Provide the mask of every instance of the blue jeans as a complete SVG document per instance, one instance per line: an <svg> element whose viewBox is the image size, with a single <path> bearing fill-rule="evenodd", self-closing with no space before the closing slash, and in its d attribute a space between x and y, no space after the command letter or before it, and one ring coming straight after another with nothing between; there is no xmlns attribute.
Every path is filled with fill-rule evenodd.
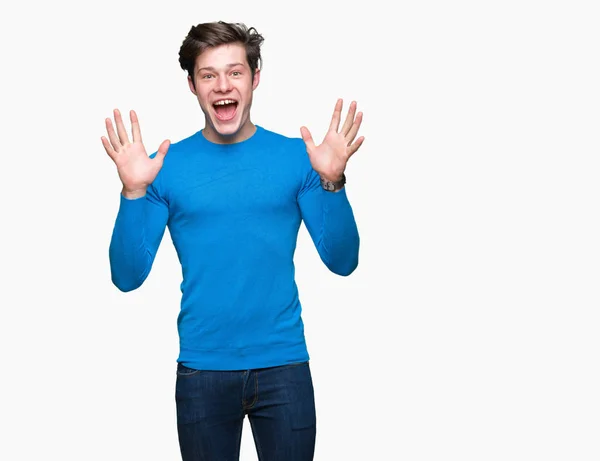
<svg viewBox="0 0 600 461"><path fill-rule="evenodd" d="M313 461L316 431L316 417L313 385L308 362L277 367L237 371L208 371L191 369L179 363L177 367L176 392L177 424L180 449L183 461L238 461L239 457L243 422L247 414L249 420L259 461Z"/></svg>

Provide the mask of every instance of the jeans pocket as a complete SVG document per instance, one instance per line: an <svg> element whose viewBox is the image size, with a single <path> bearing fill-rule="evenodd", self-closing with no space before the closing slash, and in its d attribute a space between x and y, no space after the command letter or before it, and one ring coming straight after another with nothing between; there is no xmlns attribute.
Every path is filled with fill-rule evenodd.
<svg viewBox="0 0 600 461"><path fill-rule="evenodd" d="M177 376L182 377L187 377L197 375L201 370L191 368L186 366L181 363L178 363L176 372Z"/></svg>

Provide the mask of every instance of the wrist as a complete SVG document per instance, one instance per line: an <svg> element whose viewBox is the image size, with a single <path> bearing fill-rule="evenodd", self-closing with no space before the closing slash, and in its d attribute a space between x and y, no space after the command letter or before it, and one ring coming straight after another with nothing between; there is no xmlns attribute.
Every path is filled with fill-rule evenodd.
<svg viewBox="0 0 600 461"><path fill-rule="evenodd" d="M342 189L346 183L346 179L345 174L342 173L342 175L337 177L333 177L335 179L329 179L332 177L322 175L320 176L321 184L323 189L329 192L336 192Z"/></svg>
<svg viewBox="0 0 600 461"><path fill-rule="evenodd" d="M133 189L129 189L125 187L124 186L121 192L121 193L125 198L130 200L137 199L143 197L146 193L146 188Z"/></svg>
<svg viewBox="0 0 600 461"><path fill-rule="evenodd" d="M319 173L321 180L326 181L337 183L345 179L345 176L343 171L339 173Z"/></svg>

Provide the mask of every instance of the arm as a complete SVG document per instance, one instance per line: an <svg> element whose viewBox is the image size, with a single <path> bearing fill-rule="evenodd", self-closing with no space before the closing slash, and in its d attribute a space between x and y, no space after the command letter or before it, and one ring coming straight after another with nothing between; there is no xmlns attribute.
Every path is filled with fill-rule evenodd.
<svg viewBox="0 0 600 461"><path fill-rule="evenodd" d="M364 140L363 135L353 142L362 121L362 113L358 113L355 119L356 103L352 102L346 119L342 129L338 132L343 100L339 99L336 104L329 129L321 145L316 146L307 127L301 127L301 133L310 162L310 167L298 196L298 201L305 224L322 260L332 272L341 275L350 275L358 265L359 236L352 209L348 200L344 185L346 165L349 159L358 149ZM321 184L321 180L336 186L333 191L325 190Z"/></svg>
<svg viewBox="0 0 600 461"><path fill-rule="evenodd" d="M347 197L345 187L336 192L330 192L323 189L319 175L311 168L306 181L299 194L298 201L303 220L321 259L328 269L337 275L348 276L357 268L359 256L359 235L352 209Z"/></svg>
<svg viewBox="0 0 600 461"><path fill-rule="evenodd" d="M114 112L117 131L113 128L112 122L109 118L105 119L108 138L102 137L102 143L108 155L114 162L123 185L118 213L114 226L109 249L109 256L112 282L122 291L131 291L139 287L148 276L167 224L169 213L167 204L161 196L156 179L170 145L170 140L165 140L154 154L148 156L142 141L141 132L137 115L134 111L130 112L133 140L129 140L120 112L116 108Z"/></svg>
<svg viewBox="0 0 600 461"><path fill-rule="evenodd" d="M124 292L131 291L140 287L149 274L161 241L165 231L169 214L167 205L158 195L154 186L150 184L144 196L133 198L128 198L125 193L121 193L119 210L116 219L109 248L109 256L111 272L111 279L114 285Z"/></svg>

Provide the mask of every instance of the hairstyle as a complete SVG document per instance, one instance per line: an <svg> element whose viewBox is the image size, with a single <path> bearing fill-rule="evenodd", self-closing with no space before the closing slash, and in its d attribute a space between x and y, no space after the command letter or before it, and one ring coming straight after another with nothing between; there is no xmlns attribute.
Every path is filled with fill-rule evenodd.
<svg viewBox="0 0 600 461"><path fill-rule="evenodd" d="M179 61L181 68L187 72L195 87L194 70L197 57L208 48L231 43L240 43L245 45L247 61L251 71L252 78L254 78L255 70L262 66L262 60L260 50L264 37L256 31L254 27L248 28L244 23L229 23L223 21L203 23L191 27L179 50Z"/></svg>

